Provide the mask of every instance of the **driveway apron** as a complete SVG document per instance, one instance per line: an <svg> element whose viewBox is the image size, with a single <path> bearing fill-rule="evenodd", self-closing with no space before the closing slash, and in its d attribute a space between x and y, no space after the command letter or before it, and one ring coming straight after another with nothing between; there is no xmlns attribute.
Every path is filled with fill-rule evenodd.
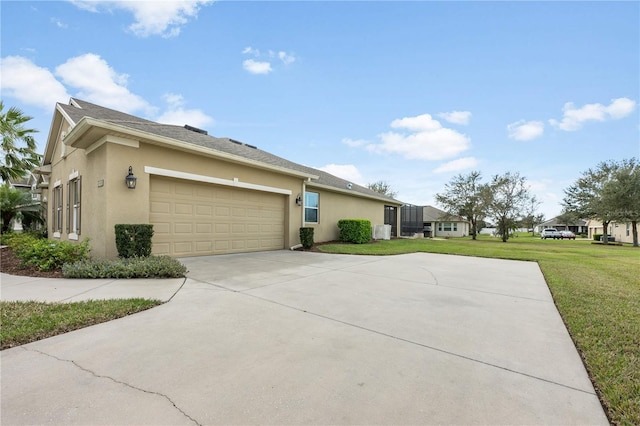
<svg viewBox="0 0 640 426"><path fill-rule="evenodd" d="M580 358L557 311L537 263L418 253L395 256L351 256L285 251L180 259L189 269L187 281L168 303L144 312L2 352L1 424L609 424Z"/></svg>

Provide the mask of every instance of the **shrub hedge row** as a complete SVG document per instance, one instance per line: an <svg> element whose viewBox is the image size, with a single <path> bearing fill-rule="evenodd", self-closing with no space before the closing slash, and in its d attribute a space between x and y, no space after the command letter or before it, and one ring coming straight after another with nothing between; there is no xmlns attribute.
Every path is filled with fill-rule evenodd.
<svg viewBox="0 0 640 426"><path fill-rule="evenodd" d="M367 243L371 240L372 229L370 220L364 219L343 219L338 221L339 235L339 240L343 242L350 242L358 244Z"/></svg>
<svg viewBox="0 0 640 426"><path fill-rule="evenodd" d="M181 278L185 276L187 268L177 260L166 256L150 256L146 257L135 257L123 259L111 260L98 259L96 260L86 260L69 264L65 264L62 268L63 275L68 278L117 278L121 279L142 278Z"/></svg>

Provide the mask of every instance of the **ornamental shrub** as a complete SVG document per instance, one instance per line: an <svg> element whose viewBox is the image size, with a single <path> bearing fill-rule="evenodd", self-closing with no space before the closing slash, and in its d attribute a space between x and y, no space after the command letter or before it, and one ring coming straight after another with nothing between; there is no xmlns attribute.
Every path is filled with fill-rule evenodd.
<svg viewBox="0 0 640 426"><path fill-rule="evenodd" d="M64 264L71 263L88 259L90 250L89 241L85 240L80 244L63 241L55 241L35 238L35 237L19 239L19 244L16 244L12 247L16 255L21 261L23 265L33 265L38 269L44 271L61 268Z"/></svg>
<svg viewBox="0 0 640 426"><path fill-rule="evenodd" d="M115 224L116 246L118 252L118 256L122 258L143 257L151 256L152 247L153 225L149 224Z"/></svg>
<svg viewBox="0 0 640 426"><path fill-rule="evenodd" d="M364 219L343 219L338 221L339 235L339 240L343 242L349 242L359 244L366 243L371 240L372 229L370 220Z"/></svg>
<svg viewBox="0 0 640 426"><path fill-rule="evenodd" d="M121 279L144 278L183 278L187 272L187 268L177 260L166 256L149 256L147 257L139 257L125 258L114 260L86 260L70 264L65 264L62 269L63 275L68 278L116 278Z"/></svg>
<svg viewBox="0 0 640 426"><path fill-rule="evenodd" d="M601 238L603 234L601 234L595 233L597 234L593 234L593 240L596 241L600 241Z"/></svg>
<svg viewBox="0 0 640 426"><path fill-rule="evenodd" d="M310 227L301 227L300 230L300 239L302 246L306 249L308 249L312 247L314 243L314 228Z"/></svg>

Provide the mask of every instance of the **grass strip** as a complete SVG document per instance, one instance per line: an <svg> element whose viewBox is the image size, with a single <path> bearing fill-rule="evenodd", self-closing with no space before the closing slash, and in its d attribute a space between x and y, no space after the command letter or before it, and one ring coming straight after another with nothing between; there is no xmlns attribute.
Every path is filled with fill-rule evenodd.
<svg viewBox="0 0 640 426"><path fill-rule="evenodd" d="M557 307L582 357L611 422L618 425L640 425L640 249L628 246L598 245L579 240L546 240L525 236L510 239L506 244L490 236L481 236L475 242L469 238L454 238L446 240L416 239L400 239L364 244L330 244L318 246L322 252L367 255L388 255L419 252L462 255L538 262L552 294Z"/></svg>
<svg viewBox="0 0 640 426"><path fill-rule="evenodd" d="M22 302L0 301L0 349L6 349L82 328L122 317L154 307L162 303L161 301L136 298L131 299L96 300L68 303L49 303L32 301Z"/></svg>

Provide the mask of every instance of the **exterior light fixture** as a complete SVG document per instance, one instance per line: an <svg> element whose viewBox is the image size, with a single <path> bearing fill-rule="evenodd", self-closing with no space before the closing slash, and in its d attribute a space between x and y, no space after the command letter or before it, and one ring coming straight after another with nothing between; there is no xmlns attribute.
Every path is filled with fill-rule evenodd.
<svg viewBox="0 0 640 426"><path fill-rule="evenodd" d="M136 187L137 179L134 175L131 166L129 166L128 174L125 179L126 185L128 189L135 189Z"/></svg>
<svg viewBox="0 0 640 426"><path fill-rule="evenodd" d="M295 200L296 204L296 205L301 206L302 204L302 199L301 194L298 194Z"/></svg>

